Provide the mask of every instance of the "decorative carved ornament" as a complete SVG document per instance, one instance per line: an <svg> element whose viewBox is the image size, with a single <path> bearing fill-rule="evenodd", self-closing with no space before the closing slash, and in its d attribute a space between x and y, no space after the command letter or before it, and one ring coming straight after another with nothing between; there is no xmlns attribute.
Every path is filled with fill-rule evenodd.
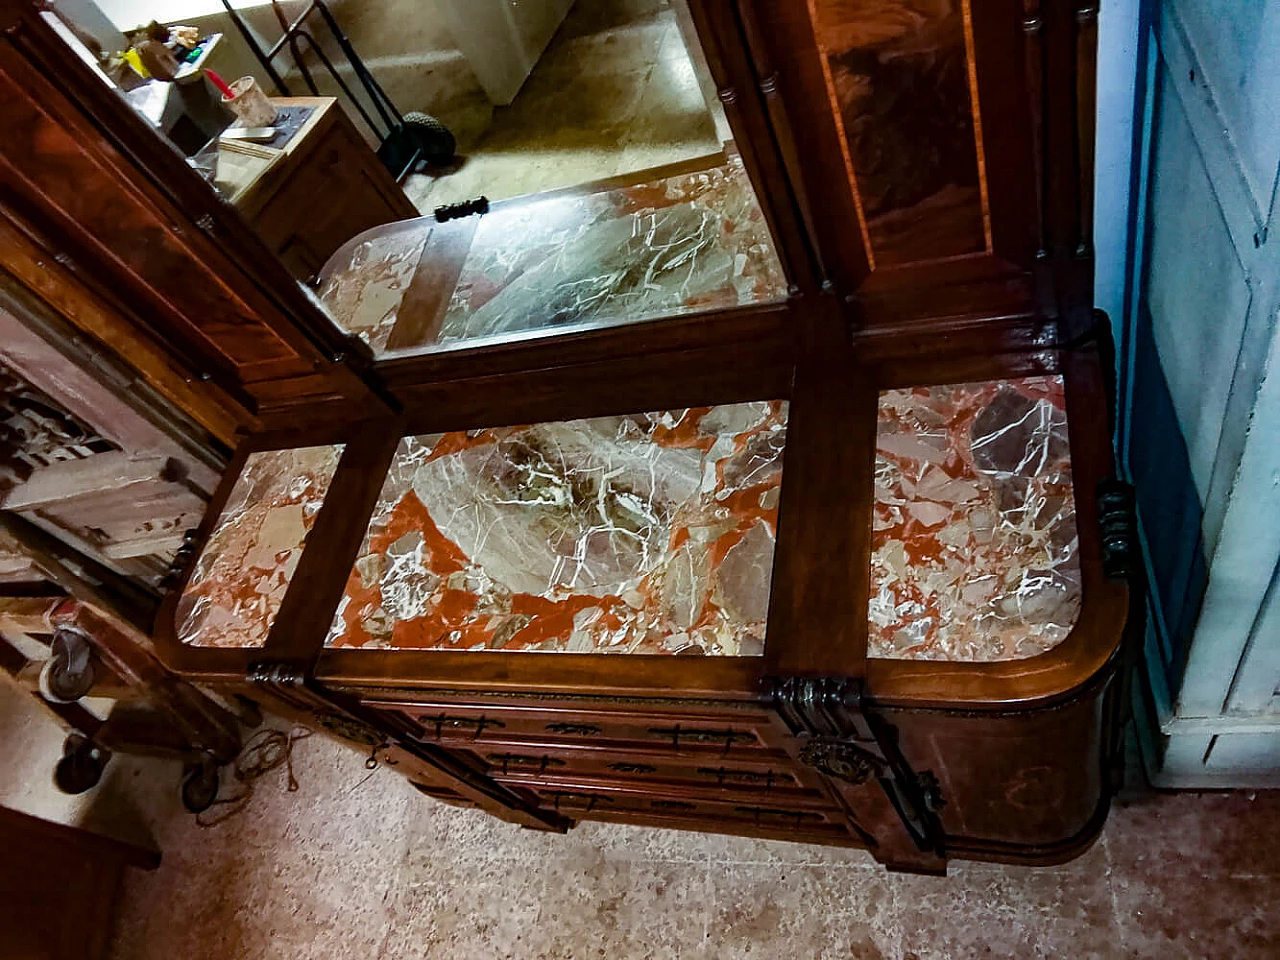
<svg viewBox="0 0 1280 960"><path fill-rule="evenodd" d="M873 754L848 742L823 738L813 738L806 742L800 754L800 761L826 775L854 785L862 785L874 777L880 776L884 769L884 762Z"/></svg>

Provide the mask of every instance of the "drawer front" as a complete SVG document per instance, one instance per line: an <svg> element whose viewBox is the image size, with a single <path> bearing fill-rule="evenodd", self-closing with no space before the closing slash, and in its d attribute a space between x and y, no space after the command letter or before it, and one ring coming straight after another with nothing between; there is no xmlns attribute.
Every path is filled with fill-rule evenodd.
<svg viewBox="0 0 1280 960"><path fill-rule="evenodd" d="M721 825L790 833L794 831L832 831L847 835L842 815L834 809L793 806L769 803L767 798L759 797L737 801L657 797L636 791L602 786L596 790L540 788L535 791L543 807L574 819L643 819L649 821L678 821L696 825L696 829L715 831Z"/></svg>
<svg viewBox="0 0 1280 960"><path fill-rule="evenodd" d="M692 797L710 800L739 797L747 800L808 807L830 805L827 793L808 770L796 769L787 756L766 752L738 757L700 757L665 749L626 753L592 746L534 748L504 744L478 749L455 751L471 760L496 780L515 786L561 790L590 790L612 786L631 787L656 796Z"/></svg>
<svg viewBox="0 0 1280 960"><path fill-rule="evenodd" d="M780 756L784 735L772 713L757 709L733 709L731 704L724 712L704 711L659 712L481 704L384 702L366 701L367 706L397 714L399 718L410 722L422 740L484 751L491 745L507 744L521 748L553 748L586 744L623 752L665 751L704 760L709 763L766 753Z"/></svg>
<svg viewBox="0 0 1280 960"><path fill-rule="evenodd" d="M651 812L617 812L601 807L589 814L577 814L574 818L628 824L637 826L739 835L759 839L772 839L792 842L864 847L865 842L838 824L807 824L799 827L759 825L748 821L732 821L683 816L678 811L662 810Z"/></svg>

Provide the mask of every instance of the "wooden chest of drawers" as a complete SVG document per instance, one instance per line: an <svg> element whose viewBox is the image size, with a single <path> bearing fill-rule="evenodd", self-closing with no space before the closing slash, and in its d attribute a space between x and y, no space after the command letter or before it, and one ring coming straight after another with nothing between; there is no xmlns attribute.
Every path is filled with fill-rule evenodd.
<svg viewBox="0 0 1280 960"><path fill-rule="evenodd" d="M1111 473L1108 384L1114 360L1105 320L1091 311L1094 5L1065 0L962 2L896 17L893 6L689 0L735 140L725 155L549 196L496 203L478 219L413 221L357 236L321 270L321 310L278 282L281 273L212 243L216 232L257 250L164 152L141 145L127 118L95 126L39 77L58 73L104 115L116 109L74 66L53 68L35 16L0 44L0 70L41 94L9 109L32 135L10 150L33 220L74 236L76 256L102 275L127 279L159 330L191 328L189 349L256 413L155 628L159 653L180 674L257 697L393 761L427 794L544 830L591 818L858 845L892 868L938 872L952 855L1044 864L1084 850L1105 820L1126 701L1123 666L1141 631L1130 507ZM139 181L128 219L90 204L42 167L88 172L109 156L115 182ZM202 258L218 265L228 296L184 313L179 302ZM147 157L176 206L134 168ZM163 261L146 254L157 236L171 253ZM114 260L93 245L99 235L115 240Z"/></svg>

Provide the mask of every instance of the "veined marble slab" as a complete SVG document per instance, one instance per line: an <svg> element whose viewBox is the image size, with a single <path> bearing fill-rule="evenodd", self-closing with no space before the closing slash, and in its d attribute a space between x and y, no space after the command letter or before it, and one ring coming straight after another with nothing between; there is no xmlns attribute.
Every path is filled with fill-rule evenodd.
<svg viewBox="0 0 1280 960"><path fill-rule="evenodd" d="M340 326L366 340L378 353L413 351L466 342L503 340L541 330L606 326L783 299L788 289L765 221L740 157L731 156L721 165L640 184L588 193L566 192L499 203L475 222L474 234L466 240L457 220L441 225L429 217L375 229L346 253L347 261L328 273L321 297ZM448 297L427 297L416 305L404 299L416 272L430 270L434 282L454 283ZM464 243L465 255L452 272L444 265ZM408 316L413 310L438 312L439 316Z"/></svg>
<svg viewBox="0 0 1280 960"><path fill-rule="evenodd" d="M404 438L397 451L326 643L336 647L754 656L763 653L786 431L787 403L771 401ZM868 654L874 657L982 662L1033 657L1063 641L1077 620L1081 599L1078 543L1062 377L1052 376L886 391L879 400ZM338 462L340 445L251 454L178 608L179 636L194 645L248 647L264 644Z"/></svg>
<svg viewBox="0 0 1280 960"><path fill-rule="evenodd" d="M754 656L763 653L788 404L771 401L405 438L396 455L327 642L330 646L435 649Z"/></svg>
<svg viewBox="0 0 1280 960"><path fill-rule="evenodd" d="M343 444L251 453L231 492L211 536L198 559L177 610L178 637L184 642L197 646L228 647L255 647L264 645L339 462Z"/></svg>
<svg viewBox="0 0 1280 960"><path fill-rule="evenodd" d="M1032 657L1065 640L1080 613L1081 589L1077 531L1063 383L1060 375L886 391L880 395L874 510L869 654L873 657L959 661L992 661Z"/></svg>

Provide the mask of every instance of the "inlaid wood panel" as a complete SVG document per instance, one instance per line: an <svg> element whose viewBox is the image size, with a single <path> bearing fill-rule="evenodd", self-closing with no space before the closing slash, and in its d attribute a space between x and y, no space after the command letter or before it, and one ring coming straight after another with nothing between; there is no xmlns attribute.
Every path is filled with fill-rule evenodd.
<svg viewBox="0 0 1280 960"><path fill-rule="evenodd" d="M982 158L981 126L969 0L883 0L873 3L850 0L810 0L809 6L829 101L841 135L841 150L858 213L860 229L872 267L989 252L991 245L986 176Z"/></svg>
<svg viewBox="0 0 1280 960"><path fill-rule="evenodd" d="M1091 268L1092 64L1096 7L1077 0L919 0L741 0L759 26L749 39L777 65L775 123L805 133L795 172L812 207L811 234L856 328L872 330L945 318L1064 317L1086 325Z"/></svg>

